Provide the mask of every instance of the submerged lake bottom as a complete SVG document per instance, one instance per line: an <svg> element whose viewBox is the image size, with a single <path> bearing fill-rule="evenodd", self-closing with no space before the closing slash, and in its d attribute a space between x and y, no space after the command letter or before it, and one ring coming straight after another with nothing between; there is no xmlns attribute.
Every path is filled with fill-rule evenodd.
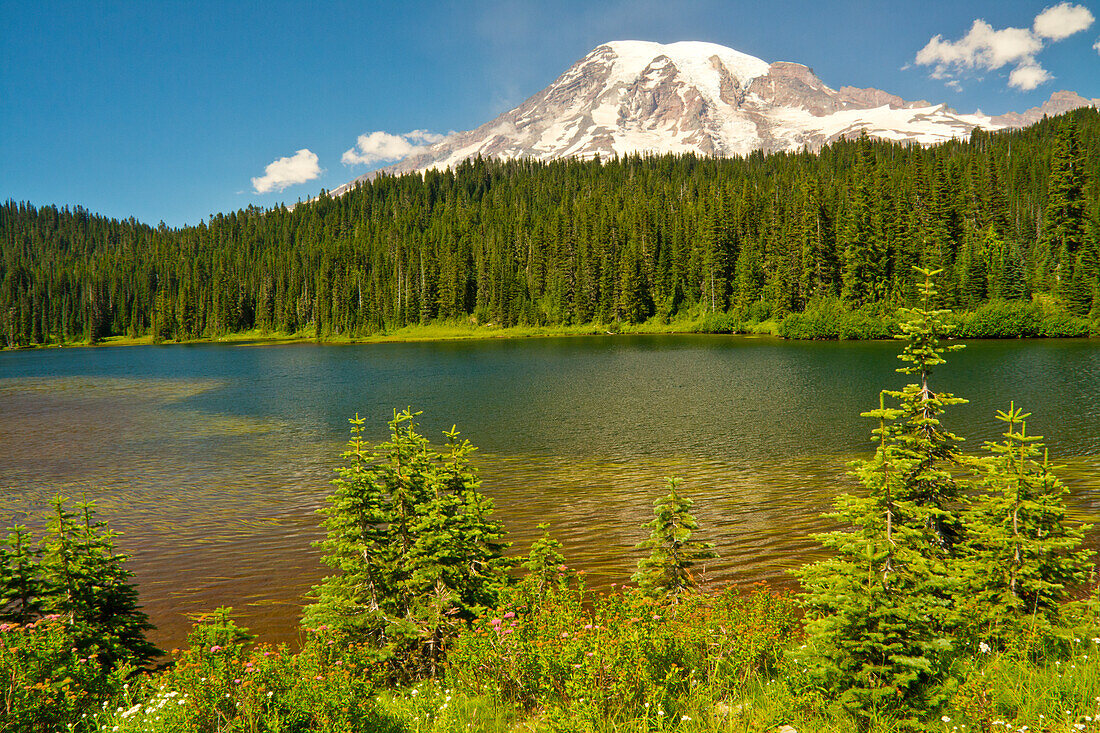
<svg viewBox="0 0 1100 733"><path fill-rule="evenodd" d="M821 516L837 493L858 489L846 463L871 454L871 421L858 415L877 406L879 390L904 386L894 342L795 342L738 336L662 335L348 345L172 345L0 353L0 508L7 523L35 523L55 493L96 501L100 515L118 532L160 646L182 645L193 614L228 605L265 641L295 641L304 595L327 571L312 543L322 537L319 518L355 412L366 419L367 438L381 440L394 409L422 410L420 432L436 442L453 423L479 448L475 462L517 554L524 552L545 521L563 545L569 564L588 572L590 587L602 588L629 580L655 499L665 492L664 476L680 476L705 538L715 543L720 557L701 570L705 584L762 582L793 588L789 571L821 555L812 534L831 527ZM970 400L943 418L972 454L1001 432L994 413L1012 401L1030 413L1028 432L1044 436L1067 487L1074 519L1100 519L1100 342L1087 340L971 341L933 375L932 387ZM1092 531L1087 544L1100 548L1100 534Z"/></svg>

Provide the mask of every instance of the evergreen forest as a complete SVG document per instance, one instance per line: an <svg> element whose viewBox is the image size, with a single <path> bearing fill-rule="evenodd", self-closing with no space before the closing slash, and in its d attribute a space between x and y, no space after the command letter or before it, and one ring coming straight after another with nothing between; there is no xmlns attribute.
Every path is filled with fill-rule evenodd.
<svg viewBox="0 0 1100 733"><path fill-rule="evenodd" d="M81 209L7 202L0 209L0 338L7 347L97 340L114 335L170 340L208 338L255 329L323 338L363 336L415 324L457 320L495 326L664 323L685 315L725 314L755 323L827 305L882 314L916 302L912 267L939 269L937 307L971 311L993 301L1040 301L1072 317L1100 313L1100 110L1083 109L1015 131L975 131L969 138L926 148L859 137L809 152L717 158L674 155L551 162L470 160L453 170L376 177L345 194L267 210L252 207L179 229L105 218Z"/></svg>

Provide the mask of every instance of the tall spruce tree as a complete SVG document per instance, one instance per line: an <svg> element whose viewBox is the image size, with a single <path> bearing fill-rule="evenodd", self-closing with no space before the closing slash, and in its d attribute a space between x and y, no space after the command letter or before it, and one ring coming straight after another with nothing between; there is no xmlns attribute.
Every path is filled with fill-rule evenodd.
<svg viewBox="0 0 1100 733"><path fill-rule="evenodd" d="M958 617L953 605L960 585L954 577L955 546L961 538L957 487L950 471L960 463L955 436L943 429L939 419L945 408L964 401L932 390L928 380L933 368L945 362L937 337L943 330L942 311L932 310L935 270L921 270L923 306L905 310L908 319L901 324L905 346L899 358L907 363L897 371L919 378L900 391L883 390L878 409L863 414L880 422L873 434L878 444L873 458L853 463L853 473L867 490L866 496L840 495L830 516L852 528L818 536L835 556L800 569L809 641L806 657L822 681L865 728L875 717L892 718L902 727L920 728L922 718L942 707L951 690L946 670ZM887 397L898 400L898 407L886 407Z"/></svg>
<svg viewBox="0 0 1100 733"><path fill-rule="evenodd" d="M1055 282L1049 284L1064 297L1071 310L1079 315L1088 312L1091 302L1085 302L1085 289L1079 285L1080 279L1075 283L1074 272L1079 252L1085 244L1086 230L1085 185L1085 167L1079 131L1073 115L1069 115L1059 124L1052 155L1047 199L1040 242L1043 254L1047 258L1046 271Z"/></svg>

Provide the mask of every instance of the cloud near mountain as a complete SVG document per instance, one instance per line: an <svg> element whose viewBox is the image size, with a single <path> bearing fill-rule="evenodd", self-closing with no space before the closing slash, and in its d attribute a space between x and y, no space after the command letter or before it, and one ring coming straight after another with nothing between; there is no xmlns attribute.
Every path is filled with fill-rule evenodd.
<svg viewBox="0 0 1100 733"><path fill-rule="evenodd" d="M308 149L300 149L292 156L280 158L267 165L263 176L251 178L254 191L259 194L283 190L289 186L306 182L318 178L322 173L317 155Z"/></svg>
<svg viewBox="0 0 1100 733"><path fill-rule="evenodd" d="M341 161L346 165L373 164L398 160L426 149L426 146L443 141L446 136L419 129L398 136L382 131L376 131L360 135L355 146L344 152Z"/></svg>

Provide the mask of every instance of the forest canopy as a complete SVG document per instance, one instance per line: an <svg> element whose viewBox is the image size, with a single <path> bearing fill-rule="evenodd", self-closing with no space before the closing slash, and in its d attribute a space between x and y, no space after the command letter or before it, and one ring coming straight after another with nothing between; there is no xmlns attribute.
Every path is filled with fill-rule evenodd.
<svg viewBox="0 0 1100 733"><path fill-rule="evenodd" d="M153 336L155 340L202 338L258 329L323 337L365 335L417 323L457 320L505 326L633 323L688 314L729 313L748 320L777 319L825 303L856 309L891 309L915 303L912 266L938 269L939 308L975 309L989 302L1029 300L1038 295L1073 317L1100 314L1100 110L1082 109L1018 131L974 132L969 138L926 148L859 137L810 152L719 158L674 155L549 162L470 159L453 170L378 176L346 194L268 210L252 207L179 229L104 218L81 209L8 202L0 207L0 342L12 346L100 339L110 335Z"/></svg>

